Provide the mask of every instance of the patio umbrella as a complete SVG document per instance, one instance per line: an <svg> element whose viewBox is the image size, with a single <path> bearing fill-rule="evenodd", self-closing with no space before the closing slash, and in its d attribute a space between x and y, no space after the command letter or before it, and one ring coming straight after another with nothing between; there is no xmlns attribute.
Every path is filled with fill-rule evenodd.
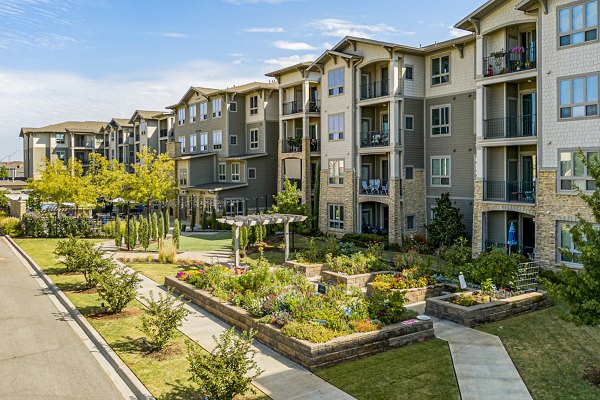
<svg viewBox="0 0 600 400"><path fill-rule="evenodd" d="M509 249L509 255L511 250L511 246L516 245L518 244L516 236L516 230L513 222L511 222L508 232L507 245L508 243Z"/></svg>

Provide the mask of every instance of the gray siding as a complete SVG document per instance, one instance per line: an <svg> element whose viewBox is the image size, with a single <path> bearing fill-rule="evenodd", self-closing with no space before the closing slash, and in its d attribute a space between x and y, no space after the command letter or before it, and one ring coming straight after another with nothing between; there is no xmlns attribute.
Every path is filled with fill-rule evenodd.
<svg viewBox="0 0 600 400"><path fill-rule="evenodd" d="M235 102L237 102L237 112L228 112L228 130L223 132L223 141L226 141L229 148L229 156L241 155L247 153L246 143L244 138L247 134L246 129L246 103L245 96L235 96ZM237 135L238 142L238 146L229 146L230 140L229 135Z"/></svg>
<svg viewBox="0 0 600 400"><path fill-rule="evenodd" d="M194 186L202 184L214 182L215 178L215 156L207 156L189 160L188 181L188 186Z"/></svg>
<svg viewBox="0 0 600 400"><path fill-rule="evenodd" d="M424 101L421 99L412 99L405 99L404 108L405 115L412 115L414 123L414 130L410 131L406 130L404 132L404 164L413 166L416 168L424 168L424 128L423 113ZM404 128L405 122L403 119L402 125Z"/></svg>
<svg viewBox="0 0 600 400"><path fill-rule="evenodd" d="M505 235L507 234L505 218L505 212L487 212L487 240L499 243L505 243L506 239Z"/></svg>
<svg viewBox="0 0 600 400"><path fill-rule="evenodd" d="M491 147L487 149L486 157L487 161L487 170L486 179L490 181L501 181L505 180L505 164L504 147Z"/></svg>

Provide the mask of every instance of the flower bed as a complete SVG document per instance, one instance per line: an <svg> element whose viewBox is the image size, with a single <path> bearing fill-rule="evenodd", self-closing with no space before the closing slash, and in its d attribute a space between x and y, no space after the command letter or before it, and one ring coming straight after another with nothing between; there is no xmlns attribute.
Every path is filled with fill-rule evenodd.
<svg viewBox="0 0 600 400"><path fill-rule="evenodd" d="M308 278L320 275L324 271L328 268L327 263L306 263L293 260L289 260L284 263L284 266L290 268L294 269Z"/></svg>
<svg viewBox="0 0 600 400"><path fill-rule="evenodd" d="M472 327L478 325L489 322L501 320L515 315L536 310L550 306L553 302L545 292L532 292L501 299L496 299L492 298L491 301L484 302L483 297L477 297L472 291L460 294L452 294L426 299L426 305L425 314L436 317L450 320L468 327ZM463 304L476 304L469 306L454 303L459 302Z"/></svg>
<svg viewBox="0 0 600 400"><path fill-rule="evenodd" d="M392 271L381 271L349 275L343 273L326 270L327 271L322 271L321 276L324 282L345 286L348 288L363 288L367 286L367 284L373 282L378 275L385 274L392 274Z"/></svg>
<svg viewBox="0 0 600 400"><path fill-rule="evenodd" d="M357 332L335 338L323 343L314 343L304 340L288 336L283 329L276 325L263 323L246 310L232 304L186 282L173 277L165 277L165 286L172 288L177 294L183 294L195 304L203 308L212 314L241 330L253 329L257 331L256 338L274 350L290 358L311 371L345 361L362 357L415 342L422 341L433 337L433 327L431 321L421 321L410 319L401 322L383 326L378 330L367 332ZM372 326L366 326L367 330L371 330Z"/></svg>

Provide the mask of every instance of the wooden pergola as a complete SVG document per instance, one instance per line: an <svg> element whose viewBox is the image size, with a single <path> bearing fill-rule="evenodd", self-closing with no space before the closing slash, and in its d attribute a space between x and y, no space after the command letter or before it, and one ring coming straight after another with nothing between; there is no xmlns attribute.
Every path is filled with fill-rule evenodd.
<svg viewBox="0 0 600 400"><path fill-rule="evenodd" d="M285 250L285 261L289 260L289 224L306 220L307 216L291 214L279 214L274 214L255 215L241 216L226 216L217 220L221 223L233 226L235 262L235 267L239 267L239 263L240 259L239 254L239 228L243 226L269 225L276 224L284 224Z"/></svg>

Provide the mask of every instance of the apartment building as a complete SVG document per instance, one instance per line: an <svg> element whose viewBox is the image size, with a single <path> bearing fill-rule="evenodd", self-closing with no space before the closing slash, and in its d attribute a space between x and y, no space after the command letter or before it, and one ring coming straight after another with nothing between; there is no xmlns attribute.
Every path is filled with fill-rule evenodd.
<svg viewBox="0 0 600 400"><path fill-rule="evenodd" d="M456 27L474 32L476 36L476 88L477 94L476 119L477 153L473 231L473 249L476 253L491 247L515 248L549 266L565 263L577 268L577 252L568 229L576 220L577 213L591 220L590 210L577 195L576 188L588 193L595 189L595 184L575 152L581 148L588 159L597 157L600 147L598 98L600 66L600 45L598 41L598 0L577 1L557 0L540 1L526 0L499 1L489 1L458 23ZM508 243L507 233L512 225L517 231L517 243ZM572 254L562 255L559 248L567 248Z"/></svg>
<svg viewBox="0 0 600 400"><path fill-rule="evenodd" d="M44 159L54 160L58 159L67 162L71 158L80 160L86 167L89 160L89 154L96 152L103 153L104 134L100 131L106 126L106 122L88 121L70 121L37 128L21 128L20 136L23 140L24 162L24 178L40 179Z"/></svg>
<svg viewBox="0 0 600 400"><path fill-rule="evenodd" d="M174 142L169 144L169 154L176 160L176 175L179 188L176 213L181 220L190 221L192 212L198 213L196 221L200 221L201 210L224 209L229 213L242 214L247 208L256 209L272 205L272 196L276 193L278 122L278 92L276 83L253 83L222 89L191 87L177 104L166 107L174 111L177 119L174 128Z"/></svg>
<svg viewBox="0 0 600 400"><path fill-rule="evenodd" d="M0 168L4 167L7 171L9 178L14 179L24 178L24 163L21 161L2 161L0 164Z"/></svg>
<svg viewBox="0 0 600 400"><path fill-rule="evenodd" d="M129 157L129 138L133 136L133 125L130 124L128 119L114 118L100 130L104 137L104 149L103 154L108 160L117 159L119 163L130 164Z"/></svg>
<svg viewBox="0 0 600 400"><path fill-rule="evenodd" d="M136 154L140 152L142 148L147 147L152 151L156 151L158 154L167 153L167 141L174 138L173 128L175 117L173 112L159 111L136 110L128 121L133 127L133 158L131 159L133 163L137 162Z"/></svg>

